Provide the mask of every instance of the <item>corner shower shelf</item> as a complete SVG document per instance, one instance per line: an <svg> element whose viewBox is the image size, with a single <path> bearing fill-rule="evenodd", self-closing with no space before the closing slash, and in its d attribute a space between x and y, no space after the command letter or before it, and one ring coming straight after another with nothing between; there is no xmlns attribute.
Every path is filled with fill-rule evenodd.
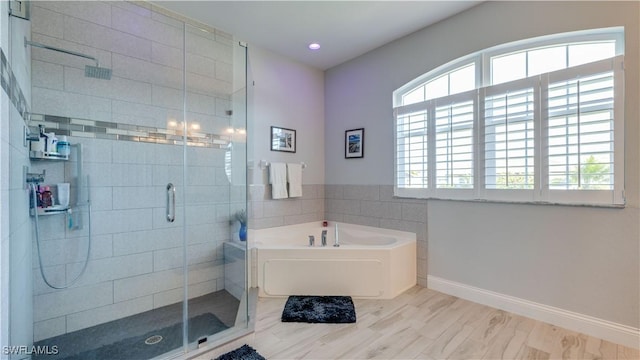
<svg viewBox="0 0 640 360"><path fill-rule="evenodd" d="M55 206L44 208L39 207L37 208L37 212L38 216L44 216L60 214L65 214L69 211L70 207L66 206L56 205ZM30 215L35 217L35 213L33 208L30 209Z"/></svg>
<svg viewBox="0 0 640 360"><path fill-rule="evenodd" d="M50 152L36 151L30 151L29 153L30 159L35 160L59 160L68 161L69 159L69 155L63 155L59 153Z"/></svg>

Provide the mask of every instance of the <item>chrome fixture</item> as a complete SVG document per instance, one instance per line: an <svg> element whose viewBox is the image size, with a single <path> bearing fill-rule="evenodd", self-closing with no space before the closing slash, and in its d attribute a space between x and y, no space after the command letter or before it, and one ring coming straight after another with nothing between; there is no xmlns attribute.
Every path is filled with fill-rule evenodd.
<svg viewBox="0 0 640 360"><path fill-rule="evenodd" d="M315 241L315 237L313 235L309 235L309 246L312 247L314 246Z"/></svg>
<svg viewBox="0 0 640 360"><path fill-rule="evenodd" d="M25 141L28 142L35 141L39 141L41 136L44 132L44 127L43 125L39 125L39 133L36 133L32 132L29 126L25 126ZM26 112L25 116L28 118L27 123L29 123L31 118L31 114Z"/></svg>
<svg viewBox="0 0 640 360"><path fill-rule="evenodd" d="M322 230L321 240L321 244L323 247L327 245L327 230Z"/></svg>
<svg viewBox="0 0 640 360"><path fill-rule="evenodd" d="M29 184L39 184L43 182L46 174L46 170L44 169L43 169L41 174L39 173L32 173L28 172L28 169L25 165L24 170L25 178L25 182Z"/></svg>
<svg viewBox="0 0 640 360"><path fill-rule="evenodd" d="M336 223L335 226L335 242L333 246L335 247L339 247L339 238L338 233L339 235L338 227L338 223Z"/></svg>
<svg viewBox="0 0 640 360"><path fill-rule="evenodd" d="M265 160L260 160L260 161L258 164L258 165L261 169L265 169L269 167L271 164L269 161ZM304 162L300 162L302 169L306 169L307 168L307 164Z"/></svg>
<svg viewBox="0 0 640 360"><path fill-rule="evenodd" d="M34 205L34 210L33 214L34 222L38 262L40 273L45 284L51 288L57 290L69 288L77 282L83 275L86 271L90 256L91 250L92 231L91 230L91 206L90 201L87 201L88 211L88 216L89 227L87 248L83 265L80 271L75 278L63 285L54 285L44 272L44 267L42 259L43 257L41 247L41 241L39 219L37 208L37 183L33 182L29 184L31 200Z"/></svg>
<svg viewBox="0 0 640 360"><path fill-rule="evenodd" d="M81 53L69 50L59 48L39 43L38 42L28 41L26 37L24 39L24 47L31 46L59 52L64 53L70 55L76 56L95 61L96 65L95 66L85 65L85 77L89 77L98 79L111 80L112 69L100 67L98 59L94 57Z"/></svg>
<svg viewBox="0 0 640 360"><path fill-rule="evenodd" d="M40 273L45 284L54 290L66 289L77 283L86 271L90 257L92 241L92 232L91 221L92 211L89 187L89 175L86 179L86 190L87 188L86 202L81 201L81 190L83 182L82 149L82 144L73 145L71 146L77 148L77 188L76 211L72 211L71 207L52 210L42 209L42 215L66 214L69 229L78 230L83 228L80 214L77 210L82 206L87 206L88 221L87 248L82 268L75 278L69 281L64 285L54 285L45 273L42 259L43 257L41 246L40 226L39 221L40 213L38 209L38 202L37 197L38 185L44 181L46 170L43 169L42 174L34 173L30 173L26 166L23 167L24 171L25 180L28 184L30 195L30 213L34 220L34 225L37 255ZM70 214L76 214L72 219Z"/></svg>
<svg viewBox="0 0 640 360"><path fill-rule="evenodd" d="M166 194L166 218L167 222L174 222L176 215L176 188L172 183L168 183L166 189L167 193Z"/></svg>

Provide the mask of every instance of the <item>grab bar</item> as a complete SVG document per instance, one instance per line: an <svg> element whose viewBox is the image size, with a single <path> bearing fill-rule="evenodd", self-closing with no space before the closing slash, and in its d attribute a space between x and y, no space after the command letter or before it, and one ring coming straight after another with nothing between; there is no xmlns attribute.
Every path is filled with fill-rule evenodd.
<svg viewBox="0 0 640 360"><path fill-rule="evenodd" d="M167 222L175 222L176 206L176 191L175 187L172 183L168 183L166 188L167 192L166 197L166 216Z"/></svg>

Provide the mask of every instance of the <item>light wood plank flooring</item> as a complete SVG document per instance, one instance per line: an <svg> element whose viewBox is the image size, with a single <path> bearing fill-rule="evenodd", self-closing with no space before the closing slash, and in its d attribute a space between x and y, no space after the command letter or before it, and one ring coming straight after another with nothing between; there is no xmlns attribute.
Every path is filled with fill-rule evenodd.
<svg viewBox="0 0 640 360"><path fill-rule="evenodd" d="M640 359L639 351L510 313L447 295L421 287L415 287L392 300L354 300L357 314L357 324L322 324L282 323L280 319L286 298L268 299L263 297L258 301L256 318L255 337L249 344L268 359L465 359L619 359L636 360Z"/></svg>

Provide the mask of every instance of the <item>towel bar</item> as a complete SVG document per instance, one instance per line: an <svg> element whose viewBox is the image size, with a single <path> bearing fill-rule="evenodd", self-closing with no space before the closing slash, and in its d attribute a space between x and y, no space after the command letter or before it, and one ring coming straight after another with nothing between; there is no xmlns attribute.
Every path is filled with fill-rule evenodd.
<svg viewBox="0 0 640 360"><path fill-rule="evenodd" d="M266 169L270 164L270 162L266 160L260 160L259 165L260 168L262 169ZM303 169L305 169L307 166L308 165L304 162L302 162L300 163Z"/></svg>

